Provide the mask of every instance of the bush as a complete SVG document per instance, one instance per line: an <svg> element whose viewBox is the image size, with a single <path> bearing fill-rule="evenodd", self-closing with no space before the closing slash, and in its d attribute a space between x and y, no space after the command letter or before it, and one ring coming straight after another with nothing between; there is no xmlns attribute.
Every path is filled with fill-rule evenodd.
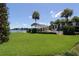
<svg viewBox="0 0 79 59"><path fill-rule="evenodd" d="M69 52L67 52L63 55L68 56L78 56L76 54Z"/></svg>
<svg viewBox="0 0 79 59"><path fill-rule="evenodd" d="M75 27L75 31L78 32L79 32L79 27Z"/></svg>
<svg viewBox="0 0 79 59"><path fill-rule="evenodd" d="M70 35L74 35L75 33L75 27L73 26L65 26L63 29L63 34Z"/></svg>
<svg viewBox="0 0 79 59"><path fill-rule="evenodd" d="M10 28L9 28L8 15L8 9L5 3L0 3L0 43L7 42L9 40L9 36L10 32L9 33Z"/></svg>
<svg viewBox="0 0 79 59"><path fill-rule="evenodd" d="M30 28L32 29L28 29L27 32L28 33L38 33L43 31L40 29L34 28Z"/></svg>
<svg viewBox="0 0 79 59"><path fill-rule="evenodd" d="M29 29L28 28L27 33L31 33L31 29Z"/></svg>
<svg viewBox="0 0 79 59"><path fill-rule="evenodd" d="M32 28L32 33L37 33L38 31L38 29L34 28Z"/></svg>

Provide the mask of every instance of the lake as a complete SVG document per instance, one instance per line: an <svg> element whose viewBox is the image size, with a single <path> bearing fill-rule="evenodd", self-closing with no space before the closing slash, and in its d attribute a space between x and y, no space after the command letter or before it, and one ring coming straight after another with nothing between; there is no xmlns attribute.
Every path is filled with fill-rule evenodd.
<svg viewBox="0 0 79 59"><path fill-rule="evenodd" d="M10 30L10 32L26 32L26 30Z"/></svg>

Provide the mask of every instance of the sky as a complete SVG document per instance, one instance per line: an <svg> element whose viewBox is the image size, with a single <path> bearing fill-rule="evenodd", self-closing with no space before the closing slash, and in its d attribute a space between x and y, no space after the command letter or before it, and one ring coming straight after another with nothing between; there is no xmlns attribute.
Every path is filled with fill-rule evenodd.
<svg viewBox="0 0 79 59"><path fill-rule="evenodd" d="M54 21L59 18L60 18L60 15L62 11L66 8L74 9L73 10L73 15L71 16L79 16L79 4L75 3L8 3L7 6L9 9L8 8L9 14L9 18L8 19L10 23L10 27L11 29L14 28L18 28L16 27L21 28L26 28L27 26L27 28L31 27L31 24L35 22L34 21L31 16L32 16L33 11L38 11L40 15L40 19L36 22L38 23L48 25L50 24L50 21Z"/></svg>

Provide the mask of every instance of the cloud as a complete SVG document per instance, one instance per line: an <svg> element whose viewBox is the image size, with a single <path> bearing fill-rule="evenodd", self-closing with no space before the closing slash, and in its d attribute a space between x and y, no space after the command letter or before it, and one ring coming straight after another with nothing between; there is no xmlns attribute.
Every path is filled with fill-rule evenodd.
<svg viewBox="0 0 79 59"><path fill-rule="evenodd" d="M22 27L25 28L31 28L31 26L27 24L22 24Z"/></svg>
<svg viewBox="0 0 79 59"><path fill-rule="evenodd" d="M32 19L32 16L27 17L30 19Z"/></svg>
<svg viewBox="0 0 79 59"><path fill-rule="evenodd" d="M49 25L47 26L51 25L49 23L39 22L39 24Z"/></svg>
<svg viewBox="0 0 79 59"><path fill-rule="evenodd" d="M62 11L60 11L56 13L56 11L52 11L51 9L50 14L52 18L56 18L56 17L60 16L60 15Z"/></svg>
<svg viewBox="0 0 79 59"><path fill-rule="evenodd" d="M22 24L23 26L23 28L31 28L31 25L26 24Z"/></svg>
<svg viewBox="0 0 79 59"><path fill-rule="evenodd" d="M61 16L59 15L63 12L61 11L59 11L59 12L55 14L55 18L59 16Z"/></svg>
<svg viewBox="0 0 79 59"><path fill-rule="evenodd" d="M22 23L23 27L27 27L27 24L23 24Z"/></svg>
<svg viewBox="0 0 79 59"><path fill-rule="evenodd" d="M51 10L50 13L51 17L54 18L55 16L54 17L55 13L55 12Z"/></svg>
<svg viewBox="0 0 79 59"><path fill-rule="evenodd" d="M10 25L10 29L17 28L21 28L20 24L17 23L17 24Z"/></svg>
<svg viewBox="0 0 79 59"><path fill-rule="evenodd" d="M54 12L51 10L50 13L51 14Z"/></svg>
<svg viewBox="0 0 79 59"><path fill-rule="evenodd" d="M25 23L21 24L17 23L13 25L10 25L10 29L17 28L30 28L31 26L27 24L23 24Z"/></svg>

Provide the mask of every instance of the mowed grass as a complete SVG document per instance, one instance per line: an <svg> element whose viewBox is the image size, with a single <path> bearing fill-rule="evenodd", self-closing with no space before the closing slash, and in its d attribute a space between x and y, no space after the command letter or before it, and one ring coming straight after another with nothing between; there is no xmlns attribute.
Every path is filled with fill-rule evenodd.
<svg viewBox="0 0 79 59"><path fill-rule="evenodd" d="M49 34L37 34L23 33L17 32L15 33L11 33L10 36L10 40L8 42L1 44L0 45L0 55L1 55L5 56L3 55L10 56L12 55L13 56L44 56L59 55L64 55L64 53L70 50L76 42L79 42L79 35L63 35Z"/></svg>

